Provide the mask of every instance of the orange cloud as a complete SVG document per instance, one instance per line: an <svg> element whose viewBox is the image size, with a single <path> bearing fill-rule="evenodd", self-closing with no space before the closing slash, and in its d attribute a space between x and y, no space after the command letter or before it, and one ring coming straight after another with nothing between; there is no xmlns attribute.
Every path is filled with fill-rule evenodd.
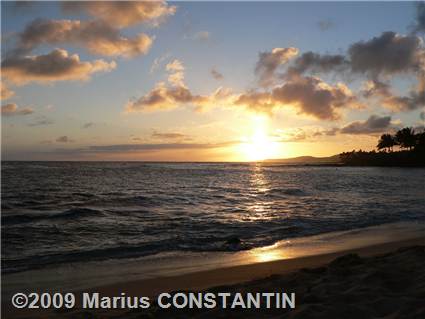
<svg viewBox="0 0 425 319"><path fill-rule="evenodd" d="M15 94L15 92L11 90L2 82L0 82L1 88L1 100L5 100L10 98L14 96Z"/></svg>
<svg viewBox="0 0 425 319"><path fill-rule="evenodd" d="M128 38L121 35L117 29L101 21L58 20L54 20L36 19L28 25L25 29L19 36L19 46L18 51L28 51L42 44L72 44L86 48L89 52L100 55L109 56L117 56L132 57L147 53L151 47L154 39L143 33L141 33L132 38Z"/></svg>
<svg viewBox="0 0 425 319"><path fill-rule="evenodd" d="M161 23L168 17L172 15L176 12L176 6L169 6L165 1L157 0L155 1L80 1L66 2L62 3L63 9L69 12L77 12L82 11L93 17L118 28L130 27L139 24L148 24L153 26L157 26Z"/></svg>
<svg viewBox="0 0 425 319"><path fill-rule="evenodd" d="M32 108L28 107L24 108L19 108L16 104L12 103L8 103L10 104L3 105L1 108L1 112L2 116L7 116L26 115L31 114L34 112Z"/></svg>
<svg viewBox="0 0 425 319"><path fill-rule="evenodd" d="M92 62L82 62L77 54L69 55L67 51L62 49L56 49L46 55L32 56L23 56L9 57L2 61L1 66L4 77L9 81L15 84L20 85L30 82L48 83L56 81L75 80L88 80L93 73L110 71L116 67L115 62L107 62L103 60L96 60Z"/></svg>
<svg viewBox="0 0 425 319"><path fill-rule="evenodd" d="M170 73L167 78L168 83L161 82L156 85L154 89L138 99L128 102L125 107L126 113L137 112L148 112L170 110L181 106L188 105L194 106L196 111L202 111L222 101L231 96L231 91L221 88L219 88L210 95L195 95L187 88L184 82L184 66L182 62L176 59L166 65L166 71Z"/></svg>
<svg viewBox="0 0 425 319"><path fill-rule="evenodd" d="M360 104L355 96L345 84L339 83L333 86L328 84L317 77L303 77L299 76L288 81L281 85L276 87L271 91L267 91L259 92L255 91L242 94L234 103L238 105L244 105L250 109L258 112L271 113L276 110L285 107L294 107L300 113L309 115L324 120L334 120L340 117L338 110L347 107L358 107Z"/></svg>

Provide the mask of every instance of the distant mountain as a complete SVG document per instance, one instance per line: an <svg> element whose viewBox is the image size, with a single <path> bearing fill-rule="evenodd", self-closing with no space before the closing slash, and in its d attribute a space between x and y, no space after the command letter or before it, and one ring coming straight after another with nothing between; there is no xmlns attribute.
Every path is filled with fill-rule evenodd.
<svg viewBox="0 0 425 319"><path fill-rule="evenodd" d="M302 156L298 157L283 159L269 159L265 160L265 162L272 163L295 164L337 164L341 163L339 156L340 155L335 155L333 156L328 157L324 157Z"/></svg>

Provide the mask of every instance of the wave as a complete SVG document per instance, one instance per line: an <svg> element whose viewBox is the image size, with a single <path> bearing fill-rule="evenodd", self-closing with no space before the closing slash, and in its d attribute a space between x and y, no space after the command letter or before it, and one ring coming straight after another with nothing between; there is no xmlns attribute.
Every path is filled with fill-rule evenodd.
<svg viewBox="0 0 425 319"><path fill-rule="evenodd" d="M43 220L53 220L76 219L86 217L102 216L104 213L98 210L87 208L73 208L63 212L57 213L29 213L13 215L7 215L1 217L2 224L19 224L35 222Z"/></svg>

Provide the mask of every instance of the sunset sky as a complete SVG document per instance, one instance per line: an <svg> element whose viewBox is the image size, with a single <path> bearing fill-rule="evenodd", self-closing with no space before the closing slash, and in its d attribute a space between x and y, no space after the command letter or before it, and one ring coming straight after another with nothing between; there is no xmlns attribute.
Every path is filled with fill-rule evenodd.
<svg viewBox="0 0 425 319"><path fill-rule="evenodd" d="M324 3L254 2L77 2L53 2L19 3L2 1L1 23L2 59L2 160L126 160L169 161L246 161L307 155L328 156L354 149L373 149L380 134L393 131L404 126L423 127L425 118L425 5L412 2L328 2Z"/></svg>

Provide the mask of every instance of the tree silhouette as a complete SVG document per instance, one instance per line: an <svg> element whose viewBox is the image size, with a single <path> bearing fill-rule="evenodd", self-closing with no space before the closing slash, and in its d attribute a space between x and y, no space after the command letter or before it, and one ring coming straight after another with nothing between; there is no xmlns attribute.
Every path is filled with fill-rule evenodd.
<svg viewBox="0 0 425 319"><path fill-rule="evenodd" d="M421 133L416 134L416 141L415 150L423 152L425 152L425 130Z"/></svg>
<svg viewBox="0 0 425 319"><path fill-rule="evenodd" d="M410 150L415 146L416 142L416 137L413 129L409 127L407 127L400 130L396 133L395 139L398 145L402 148L406 148Z"/></svg>
<svg viewBox="0 0 425 319"><path fill-rule="evenodd" d="M384 149L388 149L388 151L392 151L393 146L396 145L396 142L394 138L391 134L384 134L382 135L381 135L380 139L378 142L377 146L378 150Z"/></svg>

